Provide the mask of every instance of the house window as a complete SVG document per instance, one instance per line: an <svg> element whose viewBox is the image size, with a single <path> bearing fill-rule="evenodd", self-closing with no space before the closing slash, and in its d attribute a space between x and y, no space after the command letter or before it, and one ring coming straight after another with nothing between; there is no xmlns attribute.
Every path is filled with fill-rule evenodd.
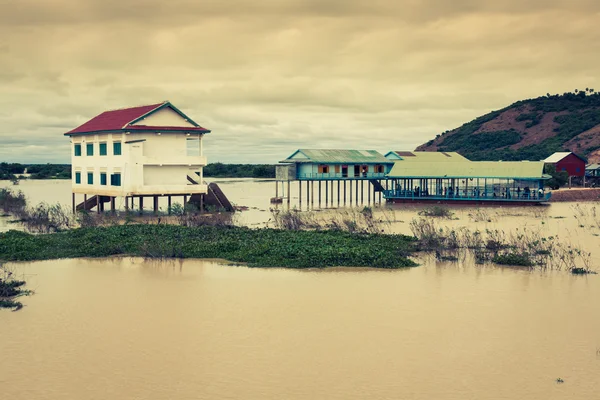
<svg viewBox="0 0 600 400"><path fill-rule="evenodd" d="M102 156L106 156L107 154L107 144L105 143L100 143L99 146L99 155Z"/></svg>
<svg viewBox="0 0 600 400"><path fill-rule="evenodd" d="M75 172L75 183L77 184L81 184L81 172Z"/></svg>
<svg viewBox="0 0 600 400"><path fill-rule="evenodd" d="M362 165L362 176L365 177L367 176L368 172L368 165Z"/></svg>
<svg viewBox="0 0 600 400"><path fill-rule="evenodd" d="M375 173L383 173L384 171L384 166L382 165L375 165Z"/></svg>
<svg viewBox="0 0 600 400"><path fill-rule="evenodd" d="M93 185L93 172L88 172L87 175L87 182L89 185Z"/></svg>
<svg viewBox="0 0 600 400"><path fill-rule="evenodd" d="M81 144L75 144L74 147L74 155L77 156L81 156Z"/></svg>
<svg viewBox="0 0 600 400"><path fill-rule="evenodd" d="M561 171L566 171L566 167L562 167Z"/></svg>
<svg viewBox="0 0 600 400"><path fill-rule="evenodd" d="M340 165L335 165L335 173L338 174L340 173Z"/></svg>
<svg viewBox="0 0 600 400"><path fill-rule="evenodd" d="M88 143L86 146L86 155L89 156L93 156L94 154L94 148L93 143Z"/></svg>
<svg viewBox="0 0 600 400"><path fill-rule="evenodd" d="M119 173L113 173L115 174L111 174L111 186L121 186L121 174Z"/></svg>
<svg viewBox="0 0 600 400"><path fill-rule="evenodd" d="M354 165L354 177L360 177L360 165Z"/></svg>
<svg viewBox="0 0 600 400"><path fill-rule="evenodd" d="M576 169L577 174L578 173L580 172L580 168L578 166Z"/></svg>
<svg viewBox="0 0 600 400"><path fill-rule="evenodd" d="M108 185L107 184L107 174L103 172L101 173L100 174L100 184L104 186Z"/></svg>
<svg viewBox="0 0 600 400"><path fill-rule="evenodd" d="M328 174L329 172L329 166L327 165L319 165L318 170L319 173L324 174Z"/></svg>
<svg viewBox="0 0 600 400"><path fill-rule="evenodd" d="M186 138L186 152L187 156L190 156L195 157L200 156L200 139L198 138Z"/></svg>
<svg viewBox="0 0 600 400"><path fill-rule="evenodd" d="M342 172L342 176L343 178L347 178L348 176L348 167L347 165L343 165L341 166Z"/></svg>
<svg viewBox="0 0 600 400"><path fill-rule="evenodd" d="M113 155L121 155L121 142L113 142Z"/></svg>

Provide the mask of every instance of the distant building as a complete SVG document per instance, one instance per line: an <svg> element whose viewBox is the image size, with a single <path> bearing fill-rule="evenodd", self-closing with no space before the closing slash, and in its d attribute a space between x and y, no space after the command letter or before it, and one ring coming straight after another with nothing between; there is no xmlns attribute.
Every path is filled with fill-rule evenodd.
<svg viewBox="0 0 600 400"><path fill-rule="evenodd" d="M154 196L154 207L156 211L159 196L169 196L169 206L172 195L186 196L207 194L207 186L203 184L203 168L207 162L202 149L202 137L211 130L203 128L169 102L103 112L82 125L66 133L71 139L72 185L73 199L73 208L76 208L75 194L84 194L84 200L76 209L88 209L96 207L99 212L104 208L104 203L110 201L114 210L116 197L125 198L125 207L129 206L128 200L137 197L141 207L145 196Z"/></svg>
<svg viewBox="0 0 600 400"><path fill-rule="evenodd" d="M589 164L591 165L587 165L585 169L585 175L588 177L600 177L600 164Z"/></svg>
<svg viewBox="0 0 600 400"><path fill-rule="evenodd" d="M544 160L543 161L545 164L554 165L557 173L562 171L567 172L570 177L574 176L581 177L585 176L586 164L586 160L572 152L556 152Z"/></svg>
<svg viewBox="0 0 600 400"><path fill-rule="evenodd" d="M462 161L468 161L468 159L456 152L438 152L432 151L428 152L418 151L391 151L386 153L385 157L391 160L397 161L398 160L416 161L435 162Z"/></svg>
<svg viewBox="0 0 600 400"><path fill-rule="evenodd" d="M278 180L350 180L373 179L384 179L386 175L392 168L394 161L386 158L380 153L374 150L346 150L324 149L300 149L281 162L286 166L278 166Z"/></svg>

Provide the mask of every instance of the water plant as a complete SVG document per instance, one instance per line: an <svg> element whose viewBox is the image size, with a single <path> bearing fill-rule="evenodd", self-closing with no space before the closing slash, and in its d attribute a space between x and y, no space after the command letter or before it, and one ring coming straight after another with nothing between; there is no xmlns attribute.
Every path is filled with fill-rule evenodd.
<svg viewBox="0 0 600 400"><path fill-rule="evenodd" d="M441 206L433 206L420 211L418 215L430 217L451 218L455 215L454 214L449 208Z"/></svg>
<svg viewBox="0 0 600 400"><path fill-rule="evenodd" d="M320 268L335 266L345 266L387 268L397 268L417 265L409 257L416 249L414 238L402 235L364 234L327 230L292 231L266 228L254 229L231 226L209 226L189 227L161 224L131 224L89 228L77 228L57 233L32 235L25 232L13 231L0 234L0 260L35 260L83 257L104 257L114 255L129 255L155 258L168 257L195 258L221 258L258 267Z"/></svg>
<svg viewBox="0 0 600 400"><path fill-rule="evenodd" d="M6 308L16 310L23 308L23 304L15 299L21 296L31 294L31 292L22 288L27 283L24 281L15 279L13 271L7 269L0 261L0 308Z"/></svg>

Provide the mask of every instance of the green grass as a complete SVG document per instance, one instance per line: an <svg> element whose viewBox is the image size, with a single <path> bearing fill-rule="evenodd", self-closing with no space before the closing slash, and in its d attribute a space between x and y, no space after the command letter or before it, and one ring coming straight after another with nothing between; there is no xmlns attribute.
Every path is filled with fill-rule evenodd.
<svg viewBox="0 0 600 400"><path fill-rule="evenodd" d="M338 266L387 268L409 267L417 264L407 257L416 249L415 239L404 235L358 234L336 231L291 231L268 229L253 229L238 227L203 227L193 228L170 225L126 225L106 227L82 228L51 234L33 235L16 231L0 234L0 261L22 261L85 257L105 257L115 255L127 255L158 258L163 257L194 258L219 258L242 263L255 267L319 268Z"/></svg>

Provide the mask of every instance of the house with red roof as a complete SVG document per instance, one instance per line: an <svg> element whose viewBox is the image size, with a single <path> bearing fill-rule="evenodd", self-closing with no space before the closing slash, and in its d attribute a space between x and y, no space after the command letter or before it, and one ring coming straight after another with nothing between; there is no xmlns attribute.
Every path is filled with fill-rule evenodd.
<svg viewBox="0 0 600 400"><path fill-rule="evenodd" d="M184 204L193 196L201 200L208 191L203 181L203 168L208 160L203 156L202 139L210 130L202 127L169 102L165 102L104 112L64 134L71 139L72 181L73 208L78 210L95 208L98 212L104 210L104 204L110 202L113 211L116 207L133 208L135 199L142 210L144 197L153 197L154 211L158 211L158 197L165 196L169 199L166 207L171 208L171 196L183 196ZM83 194L83 202L77 204L76 194Z"/></svg>

